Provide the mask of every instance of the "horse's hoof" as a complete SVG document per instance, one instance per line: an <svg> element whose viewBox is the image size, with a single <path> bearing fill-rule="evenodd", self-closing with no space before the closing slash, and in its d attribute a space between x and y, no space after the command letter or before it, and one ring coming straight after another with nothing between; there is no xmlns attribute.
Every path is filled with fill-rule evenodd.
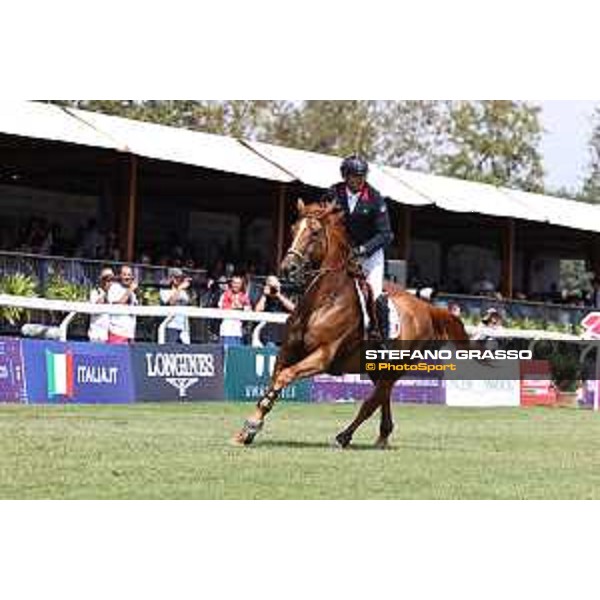
<svg viewBox="0 0 600 600"><path fill-rule="evenodd" d="M382 450L386 450L390 448L390 446L388 438L385 438L379 437L375 443L375 448L378 449Z"/></svg>
<svg viewBox="0 0 600 600"><path fill-rule="evenodd" d="M349 433L342 432L335 436L334 442L334 446L340 449L345 449L351 444L352 437Z"/></svg>
<svg viewBox="0 0 600 600"><path fill-rule="evenodd" d="M252 444L256 436L261 430L263 426L263 421L253 421L247 420L238 434L234 437L232 441L234 445L241 446L247 446Z"/></svg>

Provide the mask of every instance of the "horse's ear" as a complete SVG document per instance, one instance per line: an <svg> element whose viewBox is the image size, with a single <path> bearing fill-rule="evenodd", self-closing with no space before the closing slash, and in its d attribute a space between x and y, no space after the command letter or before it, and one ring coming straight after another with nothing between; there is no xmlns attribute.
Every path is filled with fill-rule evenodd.
<svg viewBox="0 0 600 600"><path fill-rule="evenodd" d="M299 213L302 214L304 213L305 207L304 201L300 198L298 198L297 203L297 208Z"/></svg>

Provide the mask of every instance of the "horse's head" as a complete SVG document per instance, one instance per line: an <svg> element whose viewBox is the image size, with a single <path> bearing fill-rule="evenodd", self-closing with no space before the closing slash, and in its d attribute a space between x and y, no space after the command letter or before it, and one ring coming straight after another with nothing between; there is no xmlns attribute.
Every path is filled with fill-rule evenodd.
<svg viewBox="0 0 600 600"><path fill-rule="evenodd" d="M345 231L343 227L343 214L340 208L333 203L318 203L305 205L302 200L298 200L298 218L292 229L292 242L281 265L282 274L294 282L298 283L302 280L307 269L318 270L328 255L340 245L340 236L335 236L335 232Z"/></svg>

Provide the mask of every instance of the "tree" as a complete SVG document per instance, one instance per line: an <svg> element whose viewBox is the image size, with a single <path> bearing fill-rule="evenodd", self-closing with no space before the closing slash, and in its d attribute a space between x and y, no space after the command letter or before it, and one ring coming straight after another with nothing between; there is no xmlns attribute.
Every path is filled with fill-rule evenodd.
<svg viewBox="0 0 600 600"><path fill-rule="evenodd" d="M374 158L375 143L378 135L376 118L371 101L316 101L311 100L298 103L281 104L275 117L263 133L264 140L288 146L321 153L343 155L357 152L369 159Z"/></svg>
<svg viewBox="0 0 600 600"><path fill-rule="evenodd" d="M451 120L448 152L442 159L440 165L441 172L450 176L538 192L543 191L543 177L542 158L539 148L542 132L539 116L540 108L526 102L516 101L461 101L453 103L450 113Z"/></svg>
<svg viewBox="0 0 600 600"><path fill-rule="evenodd" d="M408 168L428 172L435 172L446 148L447 148L450 129L450 103L445 101L377 101L375 110L377 122L378 136L375 146L375 155L380 162L391 166Z"/></svg>
<svg viewBox="0 0 600 600"><path fill-rule="evenodd" d="M589 167L589 171L584 183L580 197L581 200L593 203L600 203L600 107L596 107L594 117L595 123L589 143L590 158Z"/></svg>
<svg viewBox="0 0 600 600"><path fill-rule="evenodd" d="M169 100L69 100L55 102L61 105L171 126L180 127L212 133L243 137L253 137L271 117L272 101L233 100L225 101Z"/></svg>

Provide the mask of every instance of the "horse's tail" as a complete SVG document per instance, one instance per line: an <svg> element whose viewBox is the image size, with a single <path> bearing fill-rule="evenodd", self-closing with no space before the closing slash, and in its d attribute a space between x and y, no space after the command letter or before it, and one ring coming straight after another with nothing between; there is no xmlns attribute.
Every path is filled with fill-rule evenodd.
<svg viewBox="0 0 600 600"><path fill-rule="evenodd" d="M461 319L449 313L446 308L430 307L430 311L435 334L437 339L453 341L458 348L463 349L468 349L470 342L470 338Z"/></svg>

